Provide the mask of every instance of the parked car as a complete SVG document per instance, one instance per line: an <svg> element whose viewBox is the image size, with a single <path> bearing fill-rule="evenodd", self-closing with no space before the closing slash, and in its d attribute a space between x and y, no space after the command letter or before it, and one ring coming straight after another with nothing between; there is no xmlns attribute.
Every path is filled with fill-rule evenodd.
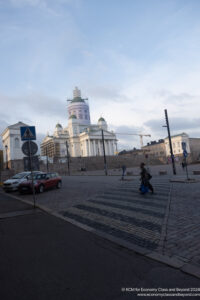
<svg viewBox="0 0 200 300"><path fill-rule="evenodd" d="M14 175L14 176L7 180L3 182L3 187L4 191L8 192L10 191L14 191L18 190L19 184L24 181L28 179L28 176L30 176L31 172L22 172L20 173ZM34 175L39 173L43 173L42 172L38 171L33 171Z"/></svg>
<svg viewBox="0 0 200 300"><path fill-rule="evenodd" d="M41 193L50 188L56 187L57 189L61 188L62 184L62 178L56 173L44 173L42 174L36 174L33 179L35 191L39 193ZM21 194L25 192L32 192L32 181L30 177L30 180L25 181L20 184L19 187L19 191Z"/></svg>

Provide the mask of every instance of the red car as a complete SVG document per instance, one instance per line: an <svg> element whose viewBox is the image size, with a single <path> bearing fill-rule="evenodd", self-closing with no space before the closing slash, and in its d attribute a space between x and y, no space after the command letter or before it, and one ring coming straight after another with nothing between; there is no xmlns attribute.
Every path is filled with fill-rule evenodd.
<svg viewBox="0 0 200 300"><path fill-rule="evenodd" d="M62 185L62 180L60 176L56 173L41 173L43 174L38 174L33 176L34 187L36 192L41 193L50 188L55 187L59 189ZM25 192L32 192L32 183L31 176L29 176L29 180L25 181L20 184L18 189L21 194Z"/></svg>

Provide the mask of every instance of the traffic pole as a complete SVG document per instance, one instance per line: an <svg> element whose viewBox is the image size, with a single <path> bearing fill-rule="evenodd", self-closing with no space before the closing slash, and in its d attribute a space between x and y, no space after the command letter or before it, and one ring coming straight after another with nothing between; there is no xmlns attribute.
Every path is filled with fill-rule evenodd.
<svg viewBox="0 0 200 300"><path fill-rule="evenodd" d="M188 172L187 163L187 159L185 157L185 162L186 172L187 180L189 180Z"/></svg>
<svg viewBox="0 0 200 300"><path fill-rule="evenodd" d="M168 135L170 150L171 158L172 162L173 174L176 175L176 171L175 162L174 158L172 145L171 138L169 123L167 109L165 109L164 112L165 112L166 126L163 127L167 127Z"/></svg>
<svg viewBox="0 0 200 300"><path fill-rule="evenodd" d="M68 169L68 174L70 177L70 167L69 154L69 148L68 150L69 145L68 147L68 142L66 141L67 157L67 161Z"/></svg>
<svg viewBox="0 0 200 300"><path fill-rule="evenodd" d="M31 176L32 186L33 196L34 210L36 207L36 201L34 184L33 177L32 162L31 148L30 139L28 140L29 142L29 156L30 166Z"/></svg>
<svg viewBox="0 0 200 300"><path fill-rule="evenodd" d="M102 133L102 139L103 149L104 161L104 165L105 175L107 176L108 175L107 172L107 167L106 156L105 151L104 136L103 129L101 129Z"/></svg>

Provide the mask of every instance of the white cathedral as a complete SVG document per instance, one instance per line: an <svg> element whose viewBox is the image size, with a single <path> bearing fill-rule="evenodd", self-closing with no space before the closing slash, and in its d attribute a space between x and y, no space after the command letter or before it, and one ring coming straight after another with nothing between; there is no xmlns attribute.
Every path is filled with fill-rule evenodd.
<svg viewBox="0 0 200 300"><path fill-rule="evenodd" d="M105 119L101 117L96 125L90 123L90 115L89 106L87 102L88 99L83 99L81 96L81 92L76 86L73 92L73 99L68 100L68 126L64 128L58 123L55 128L53 136L47 135L41 143L41 155L45 156L62 158L66 157L68 147L68 152L71 157L103 156L103 137L104 141L105 154L109 156L115 155L117 152L117 141L116 136L113 131L108 131L108 127Z"/></svg>

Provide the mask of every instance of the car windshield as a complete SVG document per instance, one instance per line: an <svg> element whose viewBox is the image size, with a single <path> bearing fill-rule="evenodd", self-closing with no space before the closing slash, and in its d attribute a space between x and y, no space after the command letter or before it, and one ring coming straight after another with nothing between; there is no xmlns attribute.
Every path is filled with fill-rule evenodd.
<svg viewBox="0 0 200 300"><path fill-rule="evenodd" d="M14 179L20 179L26 176L28 174L26 173L20 173L15 175L11 178Z"/></svg>
<svg viewBox="0 0 200 300"><path fill-rule="evenodd" d="M37 174L35 177L36 181L37 180L45 179L46 178L46 174Z"/></svg>
<svg viewBox="0 0 200 300"><path fill-rule="evenodd" d="M46 174L33 174L33 178L34 180L38 180L45 179L46 178ZM32 179L31 174L27 177L29 181L30 180Z"/></svg>

